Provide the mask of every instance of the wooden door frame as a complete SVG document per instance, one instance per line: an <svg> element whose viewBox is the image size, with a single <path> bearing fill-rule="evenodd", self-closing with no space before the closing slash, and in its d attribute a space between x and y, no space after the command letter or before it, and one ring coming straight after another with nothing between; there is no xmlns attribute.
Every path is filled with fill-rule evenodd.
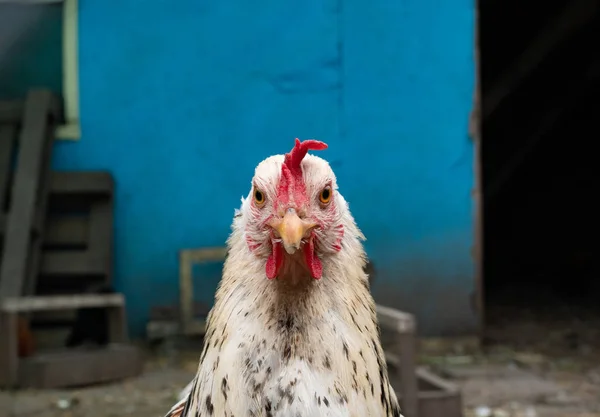
<svg viewBox="0 0 600 417"><path fill-rule="evenodd" d="M474 150L473 154L474 162L474 187L473 191L474 215L474 239L472 255L474 264L475 293L474 306L476 311L478 324L478 335L481 343L483 339L485 330L485 305L484 282L484 252L483 248L484 242L483 236L484 230L483 218L484 214L483 199L482 171L481 166L482 161L481 142L482 122L481 113L482 115L480 62L479 25L479 15L480 1L475 1L474 20L474 50L475 84L473 96L473 107L470 115L469 126L469 134L474 145Z"/></svg>

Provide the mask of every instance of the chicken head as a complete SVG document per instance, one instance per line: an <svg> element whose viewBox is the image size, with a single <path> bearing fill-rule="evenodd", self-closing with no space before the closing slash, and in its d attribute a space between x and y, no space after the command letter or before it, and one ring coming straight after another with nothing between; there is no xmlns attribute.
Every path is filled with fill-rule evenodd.
<svg viewBox="0 0 600 417"><path fill-rule="evenodd" d="M337 192L335 175L326 161L313 155L307 155L309 150L322 150L328 148L325 143L314 140L301 141L297 138L294 147L287 155L278 155L267 158L257 166L249 196L243 201L242 210L247 210L245 234L249 249L257 256L265 259L265 269L267 278L271 279L279 277L287 262L304 266L313 278L320 279L323 271L322 258L340 251L344 228L342 213L346 203Z"/></svg>

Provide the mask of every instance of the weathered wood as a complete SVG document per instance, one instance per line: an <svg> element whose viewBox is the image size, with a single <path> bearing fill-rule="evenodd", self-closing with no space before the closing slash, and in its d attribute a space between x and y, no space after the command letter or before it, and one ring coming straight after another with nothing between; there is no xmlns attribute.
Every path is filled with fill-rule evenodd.
<svg viewBox="0 0 600 417"><path fill-rule="evenodd" d="M400 378L400 385L399 389L403 398L402 406L403 410L403 414L407 416L417 417L419 412L418 397L418 390L416 372L416 321L413 315L392 308L376 305L376 310L378 321L381 331L381 340L384 351L398 358L398 370Z"/></svg>
<svg viewBox="0 0 600 417"><path fill-rule="evenodd" d="M5 124L0 126L0 253L2 252L3 240L6 228L6 223L7 219L6 212L8 208L8 204L10 188L10 182L12 175L11 169L12 167L12 158L15 150L17 133L18 130L16 124Z"/></svg>
<svg viewBox="0 0 600 417"><path fill-rule="evenodd" d="M83 194L87 196L112 196L114 185L113 177L110 173L102 171L88 171L84 172L53 172L51 182L51 189L53 195Z"/></svg>
<svg viewBox="0 0 600 417"><path fill-rule="evenodd" d="M114 221L113 216L113 202L111 196L114 184L109 173L63 173L54 177L58 179L53 184L52 193L58 196L73 195L87 193L87 213L75 213L51 216L47 225L49 235L45 242L46 248L43 252L40 273L44 280L49 277L65 278L72 277L96 277L101 276L103 281L109 285L112 280L112 257ZM96 193L95 197L89 193Z"/></svg>
<svg viewBox="0 0 600 417"><path fill-rule="evenodd" d="M45 278L55 276L59 277L76 276L106 276L109 272L110 266L105 263L105 257L97 254L88 249L84 251L44 251L42 254L42 259L40 271L40 275Z"/></svg>
<svg viewBox="0 0 600 417"><path fill-rule="evenodd" d="M114 191L114 181L110 173L101 171L99 172L57 172L53 173L51 183L50 208L54 211L89 211L91 201L96 201L102 199L112 199Z"/></svg>
<svg viewBox="0 0 600 417"><path fill-rule="evenodd" d="M114 181L110 173L101 171L84 172L50 172L49 188L50 208L58 210L64 210L89 209L91 199L111 198L114 191ZM82 227L87 220L75 220L67 226L61 217L58 225L53 224L56 220L51 216L50 225L46 225L51 236L45 244L51 244L54 238L58 239L57 244L70 243L66 233L74 233L78 236L82 236ZM0 236L5 230L0 209ZM2 186L2 171L0 171L0 190ZM0 156L0 170L2 169L2 158L3 152ZM2 143L0 139L0 151L3 151ZM35 222L40 223L42 219L36 218ZM74 200L76 204L68 204ZM73 228L79 229L75 232ZM76 243L78 239L82 238L75 238Z"/></svg>
<svg viewBox="0 0 600 417"><path fill-rule="evenodd" d="M140 370L135 357L128 358L134 363L126 366L113 357L112 361L117 361L119 366L115 368L105 362L103 358L114 349L112 345L93 352L96 356L86 356L82 362L81 353L89 354L90 352L80 352L76 350L62 350L52 355L40 354L24 360L17 353L18 341L16 337L16 322L19 314L43 311L49 311L106 308L109 315L108 328L110 343L127 341L127 332L125 314L125 300L122 294L89 294L66 296L41 296L8 298L0 302L0 330L9 337L0 337L0 385L11 388L17 384L41 388L51 388L69 385L79 380L78 384L105 382L108 374L112 380L136 375ZM133 347L121 347L131 352ZM84 364L85 360L93 362L92 364Z"/></svg>
<svg viewBox="0 0 600 417"><path fill-rule="evenodd" d="M31 236L30 251L27 268L27 273L26 280L24 284L24 295L31 295L34 293L40 268L41 253L43 241L44 228L47 212L47 207L49 192L50 182L48 178L51 172L51 161L53 149L54 133L54 124L50 122L48 131L46 133L47 136L42 163L41 175L38 186L38 193L36 201L35 214L35 221Z"/></svg>
<svg viewBox="0 0 600 417"><path fill-rule="evenodd" d="M140 374L142 370L142 359L139 349L133 346L114 344L106 348L91 350L72 350L38 355L32 358L21 360L22 365L19 371L19 386L41 389L51 389L71 387L112 381L135 376Z"/></svg>
<svg viewBox="0 0 600 417"><path fill-rule="evenodd" d="M46 221L46 227L44 237L44 246L48 248L72 247L78 247L83 248L87 247L90 233L89 217L79 216L70 216L62 215L60 216L49 216Z"/></svg>
<svg viewBox="0 0 600 417"><path fill-rule="evenodd" d="M12 124L6 124L4 125L0 125L0 213L3 213L7 207L7 200L9 189L9 181L11 177L11 173L12 159L16 143L17 129L16 125Z"/></svg>
<svg viewBox="0 0 600 417"><path fill-rule="evenodd" d="M414 316L411 314L407 313L391 308L379 305L377 305L376 308L377 315L380 326L391 332L398 333L415 333L416 323Z"/></svg>
<svg viewBox="0 0 600 417"><path fill-rule="evenodd" d="M0 311L0 342L0 386L13 388L17 383L18 365L18 351L17 328L17 316L13 314L8 314Z"/></svg>
<svg viewBox="0 0 600 417"><path fill-rule="evenodd" d="M88 308L113 307L123 307L125 304L124 296L118 292L114 294L88 294L61 296L36 296L8 298L0 302L0 311L11 313L43 311Z"/></svg>
<svg viewBox="0 0 600 417"><path fill-rule="evenodd" d="M112 282L113 260L113 234L114 228L113 207L112 200L106 199L96 201L92 204L90 212L89 245L89 250L94 256L97 261L102 263L104 278L104 282L109 284Z"/></svg>
<svg viewBox="0 0 600 417"><path fill-rule="evenodd" d="M15 100L11 101L0 101L0 123L20 123L23 116L24 107L24 102L21 100Z"/></svg>
<svg viewBox="0 0 600 417"><path fill-rule="evenodd" d="M19 152L17 162L17 169L11 191L11 206L7 218L2 259L2 263L0 267L0 298L13 297L21 295L25 289L30 266L31 234L36 216L36 210L39 206L39 183L47 180L44 175L44 158L48 157L49 138L54 138L48 132L53 130L52 120L58 119L58 106L55 98L49 91L41 90L29 92L27 99L23 119L23 125L19 139Z"/></svg>
<svg viewBox="0 0 600 417"><path fill-rule="evenodd" d="M112 343L125 343L129 341L127 325L126 313L125 308L112 308L107 311L108 315L109 339Z"/></svg>
<svg viewBox="0 0 600 417"><path fill-rule="evenodd" d="M72 326L76 318L76 310L52 310L50 311L39 311L32 314L30 319L34 326L49 327Z"/></svg>
<svg viewBox="0 0 600 417"><path fill-rule="evenodd" d="M457 385L443 379L424 368L417 368L415 372L415 378L418 382L419 390L415 402L418 409L418 415L424 417L463 417L462 393L460 389ZM392 387L395 388L399 385L397 379L397 375L400 364L399 358L395 355L386 353L386 361L388 365L388 370ZM406 408L406 399L401 391L395 390L402 409L402 414L407 417L413 417Z"/></svg>
<svg viewBox="0 0 600 417"><path fill-rule="evenodd" d="M179 254L180 266L180 317L183 333L187 335L202 335L205 331L205 324L204 320L199 320L194 317L193 311L194 307L193 294L192 265L194 264L223 261L227 254L227 248L223 247L214 247L212 248L191 249L181 250Z"/></svg>

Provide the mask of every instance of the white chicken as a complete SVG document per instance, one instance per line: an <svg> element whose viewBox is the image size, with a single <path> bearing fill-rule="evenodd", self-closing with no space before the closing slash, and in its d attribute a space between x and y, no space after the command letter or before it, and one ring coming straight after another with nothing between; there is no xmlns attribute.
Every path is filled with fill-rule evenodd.
<svg viewBox="0 0 600 417"><path fill-rule="evenodd" d="M328 148L326 144L313 140L301 142L297 139L290 154L268 157L257 166L249 195L235 215L228 243L228 252L213 308L208 316L206 334L197 373L180 401L168 412L167 417L317 417L401 417L397 398L389 382L384 354L381 346L374 302L370 293L367 275L364 271L365 255L361 242L365 238L356 225L345 200L338 191L335 176L327 161L306 152Z"/></svg>

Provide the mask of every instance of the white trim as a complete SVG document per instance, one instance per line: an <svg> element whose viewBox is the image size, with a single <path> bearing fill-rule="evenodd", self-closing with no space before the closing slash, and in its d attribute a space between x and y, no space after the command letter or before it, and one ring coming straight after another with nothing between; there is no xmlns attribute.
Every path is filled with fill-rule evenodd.
<svg viewBox="0 0 600 417"><path fill-rule="evenodd" d="M79 78L78 55L78 0L64 0L63 11L63 86L64 112L66 124L57 128L56 135L57 139L72 140L79 140L81 135L79 120Z"/></svg>

